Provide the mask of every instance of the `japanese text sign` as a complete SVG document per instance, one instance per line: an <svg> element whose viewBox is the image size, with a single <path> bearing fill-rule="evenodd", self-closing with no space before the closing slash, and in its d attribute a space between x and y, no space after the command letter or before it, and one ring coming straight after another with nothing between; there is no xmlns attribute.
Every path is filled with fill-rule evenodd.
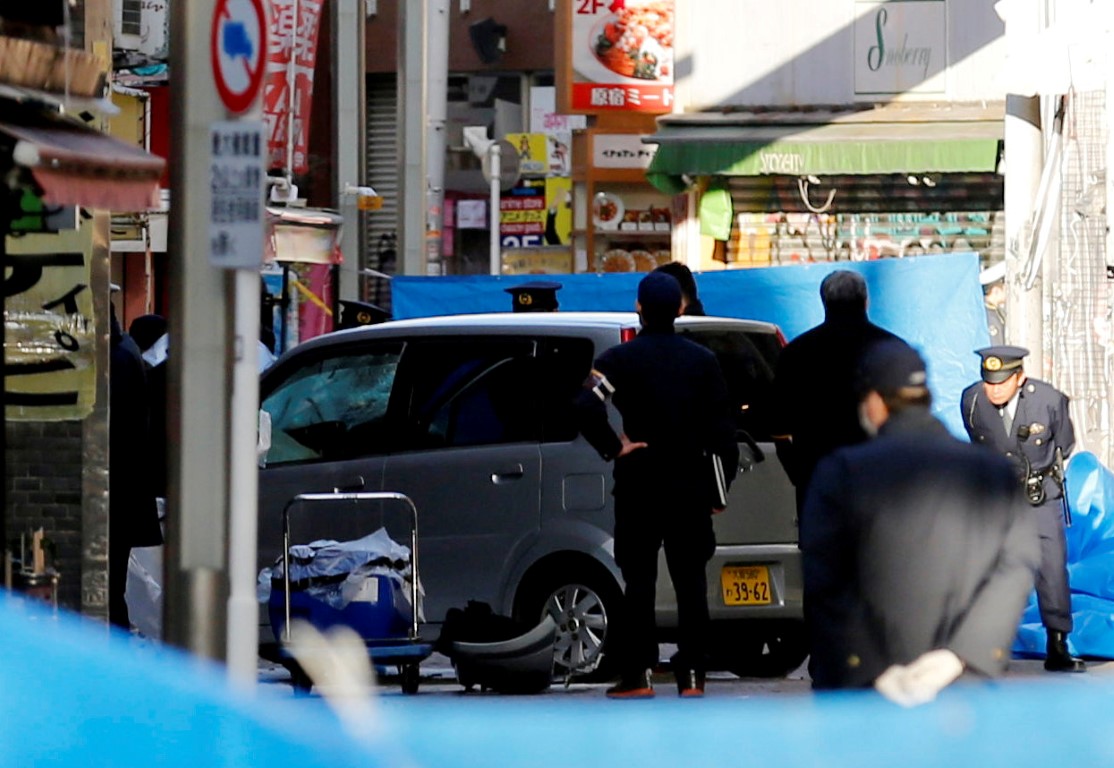
<svg viewBox="0 0 1114 768"><path fill-rule="evenodd" d="M571 15L568 38L569 51L562 52L569 65L563 73L567 81L562 91L568 103L560 105L565 112L589 114L611 111L667 113L672 111L674 78L673 68L674 0L569 0L568 5Z"/></svg>
<svg viewBox="0 0 1114 768"><path fill-rule="evenodd" d="M259 121L231 121L212 124L211 130L209 260L214 267L258 269L263 261L264 198L263 127Z"/></svg>

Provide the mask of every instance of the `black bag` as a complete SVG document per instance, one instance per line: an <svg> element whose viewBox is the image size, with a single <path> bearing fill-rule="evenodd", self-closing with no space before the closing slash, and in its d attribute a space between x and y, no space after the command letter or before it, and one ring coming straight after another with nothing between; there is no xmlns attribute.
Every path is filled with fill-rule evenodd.
<svg viewBox="0 0 1114 768"><path fill-rule="evenodd" d="M452 659L452 642L490 643L508 640L528 632L532 627L506 616L495 613L490 605L484 602L469 600L464 609L454 608L448 610L438 639L434 645L433 650Z"/></svg>

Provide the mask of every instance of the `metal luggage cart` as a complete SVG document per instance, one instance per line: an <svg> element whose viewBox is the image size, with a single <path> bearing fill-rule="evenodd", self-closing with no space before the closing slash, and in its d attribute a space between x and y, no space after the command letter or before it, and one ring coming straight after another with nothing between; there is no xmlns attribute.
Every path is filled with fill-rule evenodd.
<svg viewBox="0 0 1114 768"><path fill-rule="evenodd" d="M283 601L284 621L281 634L280 650L283 665L291 672L293 684L297 692L309 692L312 682L287 648L290 638L290 624L292 616L292 593L290 579L290 519L293 508L319 502L401 501L408 509L410 514L410 564L411 568L410 593L411 617L406 636L363 637L372 663L378 666L397 666L403 693L415 694L419 687L419 664L432 654L432 644L421 642L418 631L418 515L414 503L407 495L396 492L335 492L331 493L306 493L295 496L284 507L282 515L283 545Z"/></svg>

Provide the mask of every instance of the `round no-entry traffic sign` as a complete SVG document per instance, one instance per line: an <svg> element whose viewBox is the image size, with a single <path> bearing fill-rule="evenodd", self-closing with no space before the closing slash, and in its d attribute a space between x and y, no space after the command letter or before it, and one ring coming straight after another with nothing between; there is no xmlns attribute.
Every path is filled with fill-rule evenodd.
<svg viewBox="0 0 1114 768"><path fill-rule="evenodd" d="M212 21L210 45L211 59L215 85L222 102L229 112L239 114L248 110L256 100L262 87L265 73L267 18L263 0L217 0Z"/></svg>

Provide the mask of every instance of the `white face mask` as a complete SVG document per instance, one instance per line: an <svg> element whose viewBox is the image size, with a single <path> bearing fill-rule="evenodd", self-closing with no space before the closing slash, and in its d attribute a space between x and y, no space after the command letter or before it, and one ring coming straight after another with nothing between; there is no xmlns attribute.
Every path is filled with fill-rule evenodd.
<svg viewBox="0 0 1114 768"><path fill-rule="evenodd" d="M865 402L859 404L858 411L859 422L861 427L868 436L872 438L877 436L878 432L878 427L868 417Z"/></svg>

